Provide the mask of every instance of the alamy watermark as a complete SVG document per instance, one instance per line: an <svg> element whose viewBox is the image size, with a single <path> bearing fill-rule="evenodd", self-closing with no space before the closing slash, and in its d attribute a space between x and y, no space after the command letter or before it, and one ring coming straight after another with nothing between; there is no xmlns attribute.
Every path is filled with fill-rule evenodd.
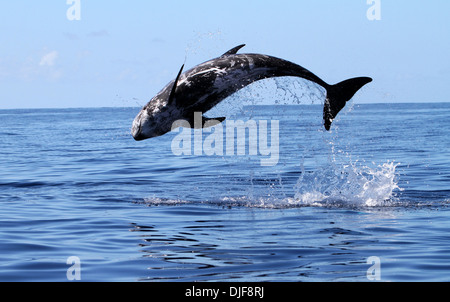
<svg viewBox="0 0 450 302"><path fill-rule="evenodd" d="M81 20L81 0L66 0L66 4L71 6L67 9L66 14L66 16L69 21L77 21Z"/></svg>
<svg viewBox="0 0 450 302"><path fill-rule="evenodd" d="M77 280L81 280L81 262L80 258L75 256L71 256L66 260L67 265L71 265L67 270L66 274L67 280L72 281Z"/></svg>
<svg viewBox="0 0 450 302"><path fill-rule="evenodd" d="M367 259L367 264L371 265L371 266L367 271L366 276L368 280L373 281L380 281L381 279L381 260L380 258L375 256L372 256Z"/></svg>
<svg viewBox="0 0 450 302"><path fill-rule="evenodd" d="M173 123L172 128L172 132L180 132L172 139L171 148L173 154L179 156L183 155L230 156L244 156L248 155L253 156L261 156L260 162L261 166L277 166L279 159L279 120L270 120L270 143L269 145L268 120L249 120L245 122L241 120L227 120L223 123L213 120L209 120L201 127L203 120L201 112L194 112L194 125L185 120L179 120ZM204 139L204 133L209 133Z"/></svg>
<svg viewBox="0 0 450 302"><path fill-rule="evenodd" d="M366 15L368 20L373 21L377 21L381 20L381 0L367 0L367 4L371 6L368 8L367 13Z"/></svg>

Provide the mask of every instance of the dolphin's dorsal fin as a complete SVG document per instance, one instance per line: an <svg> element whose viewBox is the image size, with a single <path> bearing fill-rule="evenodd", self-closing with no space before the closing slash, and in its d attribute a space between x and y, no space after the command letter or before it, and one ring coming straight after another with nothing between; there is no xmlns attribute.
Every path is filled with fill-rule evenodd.
<svg viewBox="0 0 450 302"><path fill-rule="evenodd" d="M244 44L237 46L223 54L222 56L233 55L233 54L237 54L238 51L246 45Z"/></svg>
<svg viewBox="0 0 450 302"><path fill-rule="evenodd" d="M170 105L173 101L175 96L175 92L179 78L183 70L184 66L184 64L183 64L175 80L168 100L168 105Z"/></svg>

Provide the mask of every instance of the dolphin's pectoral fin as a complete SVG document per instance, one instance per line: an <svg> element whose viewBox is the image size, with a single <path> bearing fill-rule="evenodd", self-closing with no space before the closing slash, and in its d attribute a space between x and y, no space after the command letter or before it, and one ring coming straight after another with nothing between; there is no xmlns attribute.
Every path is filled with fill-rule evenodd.
<svg viewBox="0 0 450 302"><path fill-rule="evenodd" d="M168 100L168 105L170 105L173 101L175 96L175 92L179 78L183 70L184 66L184 64L183 64L175 80Z"/></svg>
<svg viewBox="0 0 450 302"><path fill-rule="evenodd" d="M244 44L237 46L223 54L222 56L233 55L233 54L237 54L238 51L246 45Z"/></svg>
<svg viewBox="0 0 450 302"><path fill-rule="evenodd" d="M226 118L227 117L210 118L204 117L206 116L202 116L202 120L200 125L200 120L199 116L193 116L187 120L188 124L187 123L185 127L189 126L190 128L194 129L209 128L217 125L223 122Z"/></svg>
<svg viewBox="0 0 450 302"><path fill-rule="evenodd" d="M207 128L215 126L223 122L226 118L226 117L211 118L207 118L203 116L203 128Z"/></svg>

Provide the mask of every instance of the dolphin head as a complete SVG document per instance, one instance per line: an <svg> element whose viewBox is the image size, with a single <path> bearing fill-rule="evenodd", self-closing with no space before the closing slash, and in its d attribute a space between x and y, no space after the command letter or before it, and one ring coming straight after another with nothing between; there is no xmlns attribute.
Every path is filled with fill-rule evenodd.
<svg viewBox="0 0 450 302"><path fill-rule="evenodd" d="M180 114L180 110L173 110L176 108L174 100L175 100L175 93L178 81L185 65L183 64L175 80L166 85L161 92L157 95L145 106L134 120L132 128L132 134L134 139L138 141L154 137L160 136L172 130L172 122L176 120L176 116Z"/></svg>
<svg viewBox="0 0 450 302"><path fill-rule="evenodd" d="M156 116L149 111L148 105L146 105L139 113L136 117L133 122L131 133L133 137L136 141L139 141L155 137L162 135L160 125Z"/></svg>
<svg viewBox="0 0 450 302"><path fill-rule="evenodd" d="M131 133L133 137L136 141L140 141L151 137L148 137L148 124L149 117L146 110L146 107L144 107L135 118L132 125Z"/></svg>
<svg viewBox="0 0 450 302"><path fill-rule="evenodd" d="M171 131L172 123L173 112L166 107L161 105L161 103L165 103L158 96L153 99L145 106L142 109L136 117L133 122L131 133L133 137L136 141L140 141L151 138L157 137Z"/></svg>

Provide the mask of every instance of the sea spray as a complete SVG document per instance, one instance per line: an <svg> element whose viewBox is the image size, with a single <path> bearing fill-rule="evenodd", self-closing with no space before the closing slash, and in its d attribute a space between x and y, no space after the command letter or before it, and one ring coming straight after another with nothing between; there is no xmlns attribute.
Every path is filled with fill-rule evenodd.
<svg viewBox="0 0 450 302"><path fill-rule="evenodd" d="M296 203L300 205L321 206L377 206L388 206L393 204L395 200L395 191L399 190L396 169L399 164L394 162L389 162L373 167L361 164L357 161L340 164L334 164L302 175L296 185L296 193L294 199L291 204Z"/></svg>
<svg viewBox="0 0 450 302"><path fill-rule="evenodd" d="M280 127L280 162L277 166L266 169L254 164L254 156L236 157L221 157L222 164L218 167L229 167L218 170L226 181L226 191L219 195L212 189L210 198L200 202L224 206L238 206L260 208L283 208L313 206L360 207L391 206L396 204L397 191L402 190L397 186L399 176L396 170L399 164L394 161L367 164L364 160L372 157L371 154L362 155L356 150L352 140L342 132L337 122L331 132L325 132L321 123L321 105L317 109L306 111L311 107L303 107L299 110L293 110L294 106L271 106L269 115L263 109L268 107L255 105L283 105L307 103L314 104L323 99L325 92L303 80L281 78L265 80L255 83L236 93L208 113L208 116L227 116L227 119L261 119L276 118L284 120ZM355 109L355 103L349 102L338 118L336 122ZM146 202L150 204L172 203L173 201L151 199ZM239 167L243 174L237 173L231 167ZM197 201L180 200L179 203L196 203ZM223 180L219 180L217 185L224 186ZM285 149L285 144L289 144L289 149ZM289 140L295 140L295 145Z"/></svg>
<svg viewBox="0 0 450 302"><path fill-rule="evenodd" d="M275 209L292 208L310 206L317 207L349 207L353 208L366 207L384 207L395 206L397 202L396 192L399 191L396 169L399 164L391 161L371 167L357 161L340 164L335 163L312 171L306 171L302 168L303 172L295 187L295 193L293 197L278 191L280 189L284 191L286 184L275 185L276 181L264 188L255 186L254 173L251 173L252 179L246 195L240 196L228 196L201 202L206 204L231 207L241 207ZM152 197L144 200L146 205L177 205L197 203L193 201Z"/></svg>

